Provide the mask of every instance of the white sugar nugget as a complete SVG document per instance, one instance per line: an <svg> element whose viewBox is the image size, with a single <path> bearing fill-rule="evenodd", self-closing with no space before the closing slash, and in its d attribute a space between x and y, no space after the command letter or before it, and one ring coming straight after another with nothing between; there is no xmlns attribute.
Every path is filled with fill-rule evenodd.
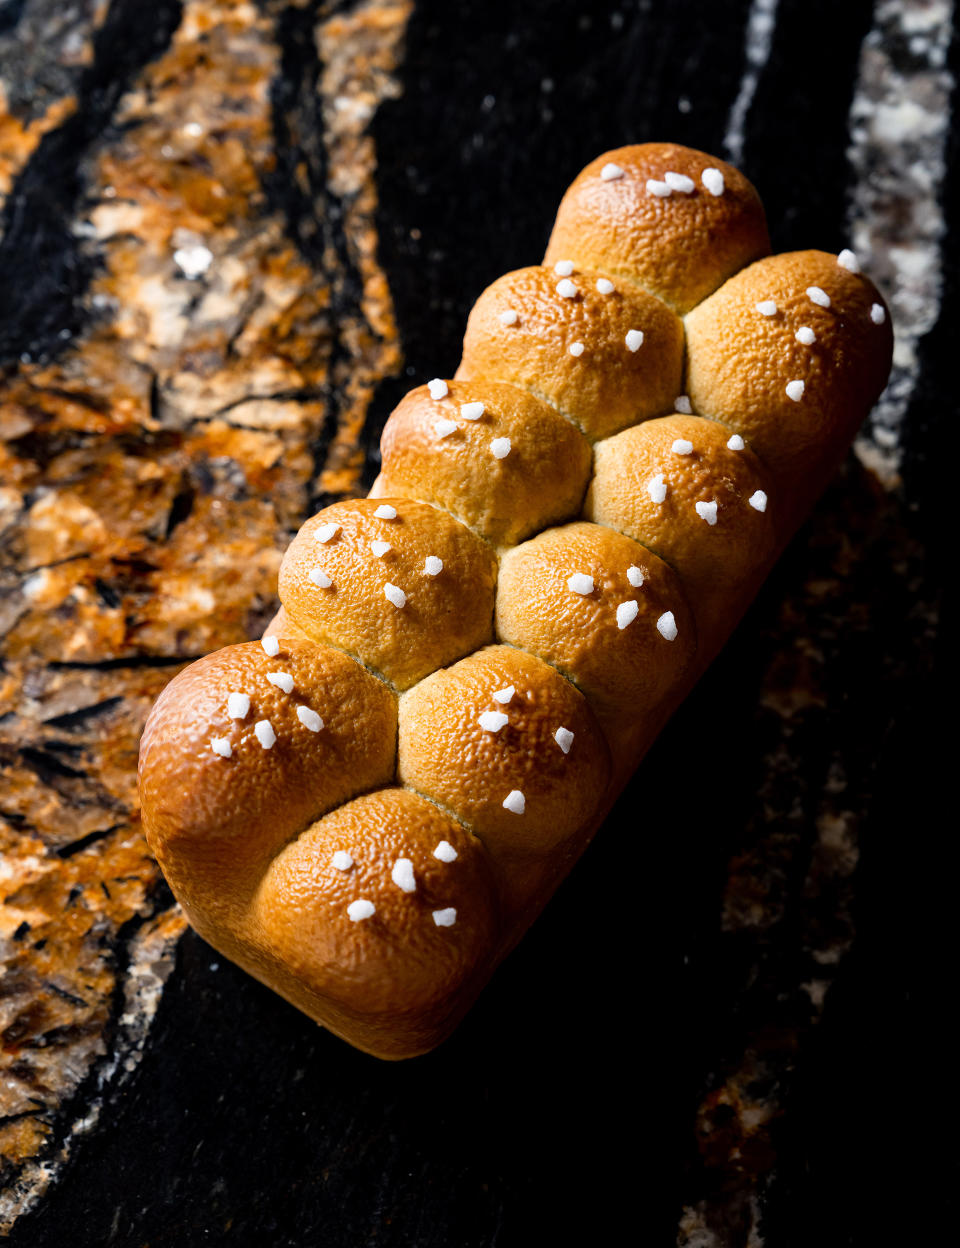
<svg viewBox="0 0 960 1248"><path fill-rule="evenodd" d="M564 754L568 754L572 745L575 733L562 726L555 731L554 739Z"/></svg>
<svg viewBox="0 0 960 1248"><path fill-rule="evenodd" d="M591 575L577 572L571 575L567 581L567 586L570 591L583 596L589 595L594 592L594 580Z"/></svg>
<svg viewBox="0 0 960 1248"><path fill-rule="evenodd" d="M502 806L512 813L522 815L525 810L525 798L522 792L518 790L512 790L502 802Z"/></svg>
<svg viewBox="0 0 960 1248"><path fill-rule="evenodd" d="M409 893L416 891L416 884L412 861L404 857L396 859L391 872L391 878L394 884L403 891Z"/></svg>
<svg viewBox="0 0 960 1248"><path fill-rule="evenodd" d="M233 719L244 719L249 712L251 704L251 700L248 694L240 692L231 692L228 696L228 716Z"/></svg>
<svg viewBox="0 0 960 1248"><path fill-rule="evenodd" d="M311 732L319 732L324 726L324 722L321 716L311 708L301 705L297 707L297 716L300 723Z"/></svg>
<svg viewBox="0 0 960 1248"><path fill-rule="evenodd" d="M637 616L639 609L637 602L631 600L620 604L617 608L616 613L618 628L622 630L629 626Z"/></svg>

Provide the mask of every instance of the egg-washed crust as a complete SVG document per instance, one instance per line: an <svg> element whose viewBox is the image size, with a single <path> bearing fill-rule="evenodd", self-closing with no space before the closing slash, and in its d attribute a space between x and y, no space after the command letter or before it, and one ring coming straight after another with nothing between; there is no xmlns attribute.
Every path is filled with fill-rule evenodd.
<svg viewBox="0 0 960 1248"><path fill-rule="evenodd" d="M496 645L480 650L448 668L433 673L401 697L397 779L451 811L481 837L497 867L506 908L523 908L540 888L552 856L581 829L600 804L610 775L609 751L601 729L585 697L547 663L510 645ZM524 810L521 816L503 804L510 792L524 793Z"/></svg>
<svg viewBox="0 0 960 1248"><path fill-rule="evenodd" d="M694 409L721 421L747 439L775 477L820 486L824 461L838 440L848 445L867 411L886 384L892 353L892 329L887 309L871 281L838 263L836 257L822 251L803 251L767 257L744 269L687 315L687 389Z"/></svg>
<svg viewBox="0 0 960 1248"><path fill-rule="evenodd" d="M653 711L683 677L697 649L695 624L678 576L665 562L631 538L599 524L579 522L546 531L508 552L502 559L497 605L497 632L503 640L537 655L562 673L585 694L601 718L627 711L638 719ZM580 588L570 588L573 577L589 578Z"/></svg>
<svg viewBox="0 0 960 1248"><path fill-rule="evenodd" d="M659 300L623 280L612 282L601 272L585 271L574 265L568 276L560 277L553 268L534 266L506 274L481 293L469 316L457 378L469 379L490 378L523 387L550 404L593 441L669 409L682 384L683 332L680 320Z"/></svg>
<svg viewBox="0 0 960 1248"><path fill-rule="evenodd" d="M485 971L500 918L500 903L488 852L481 840L434 804L405 789L390 787L351 800L312 824L278 853L264 874L249 906L249 924L274 965L284 967L284 995L309 1013L324 1009L326 1023L348 1038L367 1037L372 1048L385 1043L379 1036L386 1027L393 1047L402 1051L428 1044L436 1028L449 1026L461 990ZM366 898L376 898L375 912L365 921L352 921L348 906ZM398 862L402 862L403 889L391 882ZM347 853L350 866L335 855Z"/></svg>
<svg viewBox="0 0 960 1248"><path fill-rule="evenodd" d="M489 381L450 381L446 398L434 401L425 385L410 391L388 418L381 440L382 468L369 496L378 499L394 495L417 498L444 509L497 548L507 548L546 527L578 514L590 476L592 455L586 438L553 408L522 388ZM491 448L498 439L508 439L510 452L498 459Z"/></svg>
<svg viewBox="0 0 960 1248"><path fill-rule="evenodd" d="M721 160L667 143L611 151L587 166L564 197L543 264L507 274L481 295L470 317L456 379L435 378L404 397L383 431L381 472L368 499L338 502L305 522L285 555L280 574L281 607L261 641L228 648L191 665L172 681L151 712L141 745L140 788L147 839L192 924L216 948L349 1043L385 1059L423 1054L448 1035L587 844L631 771L733 628L882 389L892 361L892 332L887 307L850 252L771 255L761 204L751 183Z"/></svg>
<svg viewBox="0 0 960 1248"><path fill-rule="evenodd" d="M652 143L621 148L598 157L581 172L563 197L543 263L550 265L567 258L584 267L599 267L609 274L625 277L681 314L693 307L745 265L769 253L770 245L762 203L752 184L734 167L696 150L669 144Z"/></svg>
<svg viewBox="0 0 960 1248"><path fill-rule="evenodd" d="M662 558L678 574L697 623L701 643L711 634L726 634L732 626L730 612L756 580L758 567L766 566L776 550L780 534L778 493L760 460L743 438L718 422L687 414L675 414L643 423L596 446L595 469L583 513L590 519L629 536Z"/></svg>
<svg viewBox="0 0 960 1248"><path fill-rule="evenodd" d="M280 596L291 622L311 639L341 648L401 690L433 671L492 640L492 617L497 567L493 550L457 520L437 508L409 499L379 502L369 499L333 504L308 520L286 551L279 573Z"/></svg>

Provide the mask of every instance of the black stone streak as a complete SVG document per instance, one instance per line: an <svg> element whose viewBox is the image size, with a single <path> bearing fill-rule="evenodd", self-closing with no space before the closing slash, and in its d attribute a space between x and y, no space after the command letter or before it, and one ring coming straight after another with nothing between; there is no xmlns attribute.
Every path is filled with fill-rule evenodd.
<svg viewBox="0 0 960 1248"><path fill-rule="evenodd" d="M862 41L870 27L873 0L845 0L841 7L836 0L809 0L801 4L780 4L768 67L758 83L748 130L747 152L750 166L762 174L762 192L774 251L816 248L837 252L849 243L845 232L846 190L852 174L846 158L847 122L854 80L850 68L856 65Z"/></svg>
<svg viewBox="0 0 960 1248"><path fill-rule="evenodd" d="M748 935L719 939L716 919L731 853L748 845L762 800L799 812L784 824L783 894L796 897L810 861L802 838L833 754L838 752L863 803L861 929L786 1099L778 1175L763 1198L767 1248L936 1242L956 1218L949 1157L931 1142L928 1100L955 1121L950 1040L942 1003L954 992L942 950L951 948L952 878L935 807L937 774L947 775L945 739L936 748L934 657L918 646L908 593L929 602L946 551L933 501L946 486L945 458L924 452L947 416L958 308L956 240L952 240L944 320L924 346L924 377L911 414L905 496L922 501L910 533L930 554L923 585L902 586L884 565L883 541L867 545L854 574L877 583L875 625L830 638L830 603L816 625L829 641L837 700L790 744L802 766L770 792L763 754L776 735L755 710L782 599L830 566L825 520L814 520L795 541L733 641L658 742L596 843L487 990L456 1036L433 1055L397 1066L374 1062L323 1033L189 934L183 941L145 1055L133 1079L105 1104L101 1127L76 1148L65 1177L12 1234L13 1248L71 1244L189 1248L202 1244L481 1248L553 1243L674 1243L680 1204L709 1198L719 1213L748 1183L735 1173L708 1174L691 1144L693 1110L763 1024L809 1033L802 1002L777 990L797 982L801 940L791 908L760 951ZM665 137L717 152L742 68L743 4L582 5L564 1L462 5L419 3L410 27L402 98L383 106L374 124L380 170L380 253L394 296L411 378L380 390L368 427L371 455L382 422L407 383L452 372L469 303L500 271L539 259L563 187L589 157L622 142ZM771 69L762 77L748 125L744 166L765 198L777 247L841 245L847 109L868 8L782 0ZM298 14L288 10L283 45L294 94L316 77ZM825 498L821 517L866 485L853 470ZM947 215L959 218L957 137L954 133ZM742 1245L735 1226L718 1223L719 1244ZM631 905L610 907L624 885ZM297 104L303 126L319 124Z"/></svg>
<svg viewBox="0 0 960 1248"><path fill-rule="evenodd" d="M311 448L317 478L323 466L329 444L336 431L340 398L334 377L339 366L349 357L336 329L341 322L362 320L362 279L351 256L343 227L343 207L328 185L328 156L323 136L322 101L319 85L321 64L314 36L320 14L326 16L348 6L314 0L306 5L294 4L281 8L276 19L276 40L280 50L280 72L270 87L276 160L275 171L266 178L264 188L270 205L283 213L289 232L305 259L321 272L328 268L324 252L330 248L337 258L327 330L331 341L324 427ZM316 490L311 497L312 510L318 510L337 499ZM306 175L306 188L301 188L300 172Z"/></svg>
<svg viewBox="0 0 960 1248"><path fill-rule="evenodd" d="M55 851L59 857L64 859L69 858L110 835L119 828L126 825L116 824L102 829L96 830L65 845L60 847Z"/></svg>
<svg viewBox="0 0 960 1248"><path fill-rule="evenodd" d="M76 728L85 727L91 719L96 719L108 714L115 708L122 704L123 699L119 697L109 697L95 704L87 705L76 710L48 718L44 721L46 728L51 728L72 730Z"/></svg>
<svg viewBox="0 0 960 1248"><path fill-rule="evenodd" d="M94 64L80 76L77 111L57 129L44 136L22 172L5 205L0 223L0 281L0 304L0 366L22 357L50 358L82 327L83 313L80 301L93 273L93 261L83 256L70 227L83 186L83 159L109 123L117 103L138 70L166 47L181 18L180 0L153 0L147 21L139 0L113 0L103 25L94 37Z"/></svg>
<svg viewBox="0 0 960 1248"><path fill-rule="evenodd" d="M26 4L26 0L4 0L0 5L0 34L6 34L15 28L22 18Z"/></svg>

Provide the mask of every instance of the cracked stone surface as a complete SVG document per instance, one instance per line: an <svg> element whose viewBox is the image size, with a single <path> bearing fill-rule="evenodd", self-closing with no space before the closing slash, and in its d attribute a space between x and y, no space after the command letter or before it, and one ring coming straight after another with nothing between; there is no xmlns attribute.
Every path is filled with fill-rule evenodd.
<svg viewBox="0 0 960 1248"><path fill-rule="evenodd" d="M16 321L6 332L21 335L18 366L7 369L0 394L4 670L0 682L0 759L4 767L0 928L7 955L0 991L4 1062L0 1123L6 1193L0 1213L7 1223L39 1196L86 1114L82 1107L106 1066L128 1063L155 1008L183 923L146 848L137 819L136 764L139 735L151 701L184 662L218 647L257 636L276 607L276 576L282 550L322 493L356 493L364 457L358 436L375 384L397 369L400 358L389 293L371 242L376 199L368 124L381 98L397 93L393 74L408 5L359 5L350 13L191 2L164 6L148 38L136 5L86 6L67 21L56 5L32 6L14 33L30 52L8 92L9 183L33 154L22 193L47 198L53 188L72 266L87 274L60 331L30 340ZM39 133L77 113L77 69L111 82L118 43L125 40L128 74L101 129L45 160ZM158 991L127 1001L135 976L154 975ZM7 218L7 245L19 227ZM51 102L39 113L41 87Z"/></svg>

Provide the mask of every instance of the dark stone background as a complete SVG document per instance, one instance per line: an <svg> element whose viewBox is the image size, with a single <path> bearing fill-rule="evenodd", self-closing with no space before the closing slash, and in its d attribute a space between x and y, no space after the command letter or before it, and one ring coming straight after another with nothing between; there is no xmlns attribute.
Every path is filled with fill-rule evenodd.
<svg viewBox="0 0 960 1248"><path fill-rule="evenodd" d="M914 606L937 602L954 505L947 440L956 411L957 235L947 240L943 317L923 345L923 373L908 416L902 488L886 500L853 462L791 547L730 646L660 739L600 837L453 1039L434 1054L400 1066L376 1063L321 1032L187 933L138 1070L116 1095L107 1090L99 1126L79 1143L58 1183L12 1233L14 1248L72 1245L357 1245L480 1248L557 1243L674 1244L682 1206L704 1202L719 1244L747 1244L748 1201L759 1200L763 1244L775 1247L947 1241L956 1225L956 948L950 721L942 654L924 637ZM665 0L633 6L547 2L457 4L420 0L409 25L400 98L383 104L372 126L378 157L380 259L389 280L410 377L452 373L466 313L476 293L499 273L538 258L564 185L599 149L661 136L717 152L742 72L744 4ZM748 119L744 166L763 194L776 250L845 245L847 109L870 4L783 0L772 54ZM816 794L829 759L840 756L857 803L860 858L850 912L856 931L816 1025L803 995L806 925L832 922L834 894L802 904ZM760 936L720 931L719 903L734 863L765 835L761 809L800 807L798 840L779 866L784 918ZM827 706L791 733L792 768L771 777L763 769L781 731L759 704L761 686L793 629L806 627L827 649ZM713 1151L696 1132L698 1108L743 1053L771 1052L756 1099L776 1106L772 1124L753 1157ZM382 384L364 434L370 446L407 382ZM948 222L960 211L956 131L944 201ZM812 605L802 586L832 576L838 594ZM16 288L7 287L4 330L17 334ZM894 551L910 550L911 577L891 576ZM854 550L838 578L834 551L845 536ZM32 298L34 340L43 334L43 301ZM848 628L848 601L866 604ZM610 912L611 893L631 903Z"/></svg>

